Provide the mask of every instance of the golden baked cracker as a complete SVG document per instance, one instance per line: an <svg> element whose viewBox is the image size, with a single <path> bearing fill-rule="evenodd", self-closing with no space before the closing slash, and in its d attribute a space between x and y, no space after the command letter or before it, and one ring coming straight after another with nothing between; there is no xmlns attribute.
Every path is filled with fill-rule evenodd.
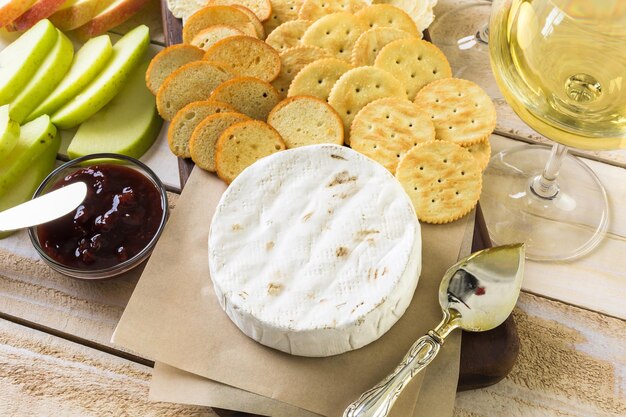
<svg viewBox="0 0 626 417"><path fill-rule="evenodd" d="M468 214L476 205L480 196L482 183L482 175L479 167L475 160L468 151L460 146L450 142L440 141L432 141L416 145L401 158L396 171L396 176L411 199L419 220L428 223L440 224L452 222Z"/></svg>
<svg viewBox="0 0 626 417"><path fill-rule="evenodd" d="M343 144L344 131L341 119L334 109L324 101L314 97L304 96L296 96L281 101L270 113L267 120L268 124L278 131L288 148L325 143Z"/></svg>
<svg viewBox="0 0 626 417"><path fill-rule="evenodd" d="M346 72L353 68L350 64L343 60L336 58L323 58L315 61L305 66L295 77L291 83L288 92L288 96L306 95L316 97L322 100L327 101L331 90L336 81Z"/></svg>
<svg viewBox="0 0 626 417"><path fill-rule="evenodd" d="M282 24L272 31L272 33L267 37L266 42L275 49L280 52L286 49L300 45L303 34L312 23L313 22L306 20L298 19L296 20L289 21Z"/></svg>
<svg viewBox="0 0 626 417"><path fill-rule="evenodd" d="M354 118L359 111L367 104L377 99L387 97L397 97L406 99L406 95L405 90L401 83L392 75L386 71L372 66L365 66L352 69L341 76L331 90L328 100L329 104L336 110L342 119L345 133L344 142L349 144L349 129Z"/></svg>
<svg viewBox="0 0 626 417"><path fill-rule="evenodd" d="M249 76L258 78L269 82L275 79L279 74L281 67L281 61L277 52L270 46L258 39L247 36L234 36L219 41L206 51L204 58L205 60L221 62L234 73L241 76Z"/></svg>
<svg viewBox="0 0 626 417"><path fill-rule="evenodd" d="M223 102L230 105L240 112L254 119L265 121L272 110L280 100L280 95L272 85L265 81L252 77L237 77L223 83L216 88L211 95L211 99Z"/></svg>
<svg viewBox="0 0 626 417"><path fill-rule="evenodd" d="M203 169L212 172L216 171L215 161L216 147L217 141L222 133L229 127L235 124L243 121L250 120L246 115L235 112L224 112L208 116L197 125L192 134L189 144L190 155L194 163Z"/></svg>
<svg viewBox="0 0 626 417"><path fill-rule="evenodd" d="M283 97L286 96L290 85L295 76L299 73L300 70L310 63L328 56L328 52L320 48L312 46L297 46L285 50L280 53L280 58L281 66L279 76L271 83Z"/></svg>
<svg viewBox="0 0 626 417"><path fill-rule="evenodd" d="M242 36L246 34L234 27L226 25L213 25L195 35L190 44L199 48L205 51L219 41L226 38L234 36Z"/></svg>
<svg viewBox="0 0 626 417"><path fill-rule="evenodd" d="M325 15L340 12L354 13L369 5L363 0L304 0L298 15L299 19L306 19L314 21L319 19Z"/></svg>
<svg viewBox="0 0 626 417"><path fill-rule="evenodd" d="M266 35L269 35L275 28L288 21L295 20L298 18L298 13L303 1L304 0L271 0L272 12L269 18L265 21L263 23Z"/></svg>
<svg viewBox="0 0 626 417"><path fill-rule="evenodd" d="M477 143L467 146L463 147L468 150L476 160L482 172L485 170L490 160L491 156L491 149L489 137L488 135L486 138Z"/></svg>
<svg viewBox="0 0 626 417"><path fill-rule="evenodd" d="M204 100L190 103L177 112L169 125L168 132L168 142L170 149L174 155L184 158L190 158L189 143L194 130L200 122L208 116L224 112L236 112L236 109L225 103L212 100Z"/></svg>
<svg viewBox="0 0 626 417"><path fill-rule="evenodd" d="M167 76L185 64L202 59L203 54L202 50L195 46L182 44L177 44L165 48L153 57L146 71L145 78L147 87L155 96Z"/></svg>
<svg viewBox="0 0 626 417"><path fill-rule="evenodd" d="M406 32L397 28L376 27L368 30L361 34L355 43L351 55L351 63L355 66L359 66L374 65L376 57L382 48L389 43L396 40L414 36Z"/></svg>
<svg viewBox="0 0 626 417"><path fill-rule="evenodd" d="M350 146L355 150L373 159L383 165L393 174L401 157L417 144L435 140L435 130L429 115L409 100L397 98L382 98L368 104L358 112L352 123L350 131Z"/></svg>
<svg viewBox="0 0 626 417"><path fill-rule="evenodd" d="M271 4L269 0L209 0L205 3L207 6L216 5L240 5L245 7L253 12L257 18L261 21L265 21L270 17L272 9Z"/></svg>
<svg viewBox="0 0 626 417"><path fill-rule="evenodd" d="M218 176L226 182L231 183L236 177L240 173L246 168L258 160L264 157L285 149L285 144L276 130L262 121L252 120L234 124L225 130L220 136L217 143L215 163Z"/></svg>
<svg viewBox="0 0 626 417"><path fill-rule="evenodd" d="M248 16L255 29L256 34L258 39L265 39L265 31L262 23L254 12L250 9L244 6L236 4L231 6L241 11Z"/></svg>
<svg viewBox="0 0 626 417"><path fill-rule="evenodd" d="M402 10L394 6L387 4L375 4L362 9L354 14L365 21L369 28L384 27L392 27L402 30L418 37L422 37L420 33L417 29L412 19Z"/></svg>
<svg viewBox="0 0 626 417"><path fill-rule="evenodd" d="M324 16L312 24L306 31L302 37L302 44L319 47L329 52L332 56L349 61L353 46L357 39L367 28L365 24L362 20L347 12L341 12Z"/></svg>
<svg viewBox="0 0 626 417"><path fill-rule="evenodd" d="M496 112L492 100L481 87L471 81L453 78L446 78L432 82L421 89L416 96L414 102L424 109L430 115L436 130L436 138L453 142L465 146L480 142L495 129L496 121Z"/></svg>
<svg viewBox="0 0 626 417"><path fill-rule="evenodd" d="M420 89L431 81L452 76L451 68L445 56L440 49L431 43L417 38L413 37L394 41L383 47L376 58L374 66L384 69L390 72L403 83L407 90L408 97L412 101Z"/></svg>
<svg viewBox="0 0 626 417"><path fill-rule="evenodd" d="M405 11L411 18L414 22L419 32L421 32L428 28L434 19L433 7L437 4L437 0L376 0L375 3L380 4L389 4Z"/></svg>
<svg viewBox="0 0 626 417"><path fill-rule="evenodd" d="M187 19L183 28L183 43L189 44L199 32L211 26L220 24L232 26L241 31L246 35L256 37L256 30L248 15L234 7L230 6L206 6L196 12Z"/></svg>

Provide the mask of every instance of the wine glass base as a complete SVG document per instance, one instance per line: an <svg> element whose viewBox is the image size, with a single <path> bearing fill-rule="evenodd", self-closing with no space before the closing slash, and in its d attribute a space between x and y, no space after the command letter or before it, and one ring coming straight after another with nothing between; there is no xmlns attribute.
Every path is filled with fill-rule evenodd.
<svg viewBox="0 0 626 417"><path fill-rule="evenodd" d="M530 189L531 180L542 173L550 154L550 148L535 145L531 146L524 145L497 154L492 157L483 177L483 191L481 197L481 205L492 242L497 245L519 242L526 242L526 257L533 260L546 261L556 261L571 260L586 254L598 245L603 238L608 225L608 202L606 192L595 173L579 159L569 155L565 155L558 179L559 192L553 199L545 199L538 196Z"/></svg>

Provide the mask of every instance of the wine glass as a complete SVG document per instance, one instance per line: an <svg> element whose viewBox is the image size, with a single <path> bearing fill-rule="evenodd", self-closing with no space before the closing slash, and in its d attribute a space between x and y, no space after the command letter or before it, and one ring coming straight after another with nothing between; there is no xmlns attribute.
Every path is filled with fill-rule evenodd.
<svg viewBox="0 0 626 417"><path fill-rule="evenodd" d="M485 173L483 195L481 201L490 234L496 245L519 240L526 241L528 258L539 260L569 260L586 254L601 242L607 227L609 213L607 195L599 179L583 161L568 155L566 146L596 150L626 148L626 2L619 0L592 1L584 0L494 0L492 7L489 47L494 76L504 97L521 119L539 133L557 142L551 149L538 146L524 146L504 151L493 156Z"/></svg>

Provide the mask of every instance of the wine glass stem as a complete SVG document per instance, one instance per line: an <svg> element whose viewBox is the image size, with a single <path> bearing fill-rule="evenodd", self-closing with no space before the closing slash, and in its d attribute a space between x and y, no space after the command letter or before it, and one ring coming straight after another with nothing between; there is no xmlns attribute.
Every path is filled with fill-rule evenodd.
<svg viewBox="0 0 626 417"><path fill-rule="evenodd" d="M530 188L534 194L541 198L550 200L555 198L559 192L559 187L557 181L558 176L563 160L567 153L567 147L560 144L555 144L552 149L547 163L541 175L534 177L531 181Z"/></svg>

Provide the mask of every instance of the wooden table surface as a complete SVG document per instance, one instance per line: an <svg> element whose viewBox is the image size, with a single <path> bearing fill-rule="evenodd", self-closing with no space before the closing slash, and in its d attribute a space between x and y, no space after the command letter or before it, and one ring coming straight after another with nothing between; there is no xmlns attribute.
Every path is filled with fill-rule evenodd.
<svg viewBox="0 0 626 417"><path fill-rule="evenodd" d="M611 206L609 233L598 249L578 261L567 263L528 263L522 293L514 313L521 341L519 361L505 380L489 388L457 394L455 413L458 417L519 416L626 416L626 208L626 151L587 153L586 161L606 186ZM215 416L210 408L151 402L147 399L152 362L112 346L110 338L141 272L135 271L120 278L93 282L76 280L53 272L37 257L24 232L0 241L0 416L61 415L91 416L114 415L145 416ZM545 142L543 138L525 126L503 102L497 102L499 119L496 133L490 138L494 152L526 142ZM156 1L139 17L115 31L121 33L138 21L150 23L155 45L162 43L158 6ZM166 166L163 176L168 176L176 161L167 152L153 151L152 164ZM175 208L178 189L172 179L169 204ZM459 1L439 1L437 16Z"/></svg>

